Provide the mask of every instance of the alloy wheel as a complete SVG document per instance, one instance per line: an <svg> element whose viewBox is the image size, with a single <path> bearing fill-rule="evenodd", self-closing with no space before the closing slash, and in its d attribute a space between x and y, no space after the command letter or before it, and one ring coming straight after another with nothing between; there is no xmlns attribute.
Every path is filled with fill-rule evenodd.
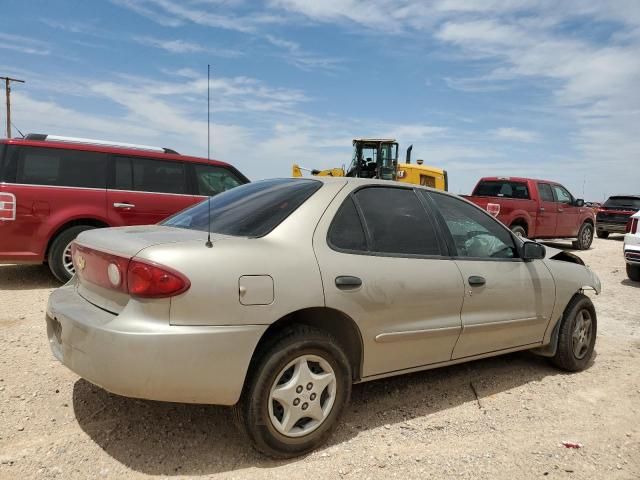
<svg viewBox="0 0 640 480"><path fill-rule="evenodd" d="M578 359L584 358L588 351L591 343L592 335L592 322L591 315L587 310L583 309L577 313L572 336L572 345L574 356Z"/></svg>

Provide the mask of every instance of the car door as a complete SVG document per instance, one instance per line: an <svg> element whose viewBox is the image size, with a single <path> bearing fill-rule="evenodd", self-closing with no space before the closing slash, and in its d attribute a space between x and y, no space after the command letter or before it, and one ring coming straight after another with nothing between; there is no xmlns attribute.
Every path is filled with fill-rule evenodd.
<svg viewBox="0 0 640 480"><path fill-rule="evenodd" d="M549 271L541 260L525 262L519 258L519 250L516 245L516 240L509 230L484 211L471 204L453 196L429 192L438 208L440 217L449 234L448 239L455 254L455 262L461 273L465 283L465 294L461 314L463 329L451 358L456 359L524 346L535 346L542 342L555 300L555 284Z"/></svg>
<svg viewBox="0 0 640 480"><path fill-rule="evenodd" d="M326 306L343 312L355 321L361 332L364 352L363 373L366 377L450 360L453 349L461 330L460 310L464 293L461 275L455 264L446 254L446 249L433 218L421 199L411 187L369 186L350 191L354 185L349 183L327 209L314 234L314 247L320 267L324 289Z"/></svg>
<svg viewBox="0 0 640 480"><path fill-rule="evenodd" d="M561 185L557 184L552 184L552 188L558 214L557 218L556 237L569 237L577 235L580 225L580 208L574 205L575 201L573 197L569 191Z"/></svg>
<svg viewBox="0 0 640 480"><path fill-rule="evenodd" d="M537 183L538 193L538 210L536 218L535 238L548 238L556 235L556 226L558 214L557 211L557 207L551 186L550 184L541 182Z"/></svg>
<svg viewBox="0 0 640 480"><path fill-rule="evenodd" d="M154 224L198 201L198 198L188 193L187 184L186 168L183 162L162 160L149 158L117 156L113 158L113 180L107 194L107 206L110 221L116 225L135 225Z"/></svg>

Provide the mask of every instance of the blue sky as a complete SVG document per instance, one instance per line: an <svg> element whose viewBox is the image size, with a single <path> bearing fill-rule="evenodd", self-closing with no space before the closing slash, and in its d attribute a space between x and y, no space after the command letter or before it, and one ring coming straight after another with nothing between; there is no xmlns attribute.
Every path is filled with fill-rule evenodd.
<svg viewBox="0 0 640 480"><path fill-rule="evenodd" d="M394 136L403 149L413 143L413 156L449 170L451 191L468 194L479 177L486 175L524 175L561 180L577 196L599 201L606 195L623 192L640 193L640 3L636 0L603 2L534 0L431 0L326 0L321 2L297 0L182 0L26 1L4 0L0 28L0 74L24 78L28 83L13 86L14 124L24 132L41 132L173 147L183 153L206 156L206 64L212 64L213 157L231 162L253 179L289 175L292 162L318 169L349 163L353 136Z"/></svg>

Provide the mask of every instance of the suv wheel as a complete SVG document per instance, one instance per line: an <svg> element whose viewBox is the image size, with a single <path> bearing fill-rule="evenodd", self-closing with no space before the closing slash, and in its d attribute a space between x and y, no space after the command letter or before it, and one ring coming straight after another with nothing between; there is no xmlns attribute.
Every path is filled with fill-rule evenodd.
<svg viewBox="0 0 640 480"><path fill-rule="evenodd" d="M597 319L595 309L590 299L582 294L576 294L568 305L561 321L556 354L550 360L559 368L573 372L584 370L590 362L593 355L597 330Z"/></svg>
<svg viewBox="0 0 640 480"><path fill-rule="evenodd" d="M580 228L577 239L573 243L573 247L580 250L587 250L591 245L593 240L594 228L589 222L584 222Z"/></svg>
<svg viewBox="0 0 640 480"><path fill-rule="evenodd" d="M610 232L602 230L597 230L596 233L598 238L607 239L609 236Z"/></svg>
<svg viewBox="0 0 640 480"><path fill-rule="evenodd" d="M58 280L65 283L71 279L75 272L71 257L71 244L81 232L95 228L89 225L78 225L65 229L56 236L49 249L48 258L48 264L51 271Z"/></svg>
<svg viewBox="0 0 640 480"><path fill-rule="evenodd" d="M242 398L234 408L239 425L258 451L277 458L289 458L309 452L324 442L333 430L350 396L352 381L350 364L338 342L328 333L310 327L300 327L288 331L260 353L252 362L253 370L249 373Z"/></svg>
<svg viewBox="0 0 640 480"><path fill-rule="evenodd" d="M626 264L626 270L628 278L633 281L640 282L640 265L636 265Z"/></svg>

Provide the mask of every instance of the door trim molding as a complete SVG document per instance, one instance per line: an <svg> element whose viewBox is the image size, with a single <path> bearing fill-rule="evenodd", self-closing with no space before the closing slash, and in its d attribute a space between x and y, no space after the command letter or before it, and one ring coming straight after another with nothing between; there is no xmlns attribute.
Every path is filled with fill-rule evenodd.
<svg viewBox="0 0 640 480"><path fill-rule="evenodd" d="M463 329L462 334L473 333L481 333L506 328L517 327L521 327L538 324L539 323L544 323L548 322L548 319L541 317L529 317L526 318L502 321L467 325L463 325Z"/></svg>
<svg viewBox="0 0 640 480"><path fill-rule="evenodd" d="M382 333L375 336L375 341L378 343L388 343L426 338L436 338L444 336L461 334L462 326L457 326L453 327L449 327L429 329L404 331Z"/></svg>

